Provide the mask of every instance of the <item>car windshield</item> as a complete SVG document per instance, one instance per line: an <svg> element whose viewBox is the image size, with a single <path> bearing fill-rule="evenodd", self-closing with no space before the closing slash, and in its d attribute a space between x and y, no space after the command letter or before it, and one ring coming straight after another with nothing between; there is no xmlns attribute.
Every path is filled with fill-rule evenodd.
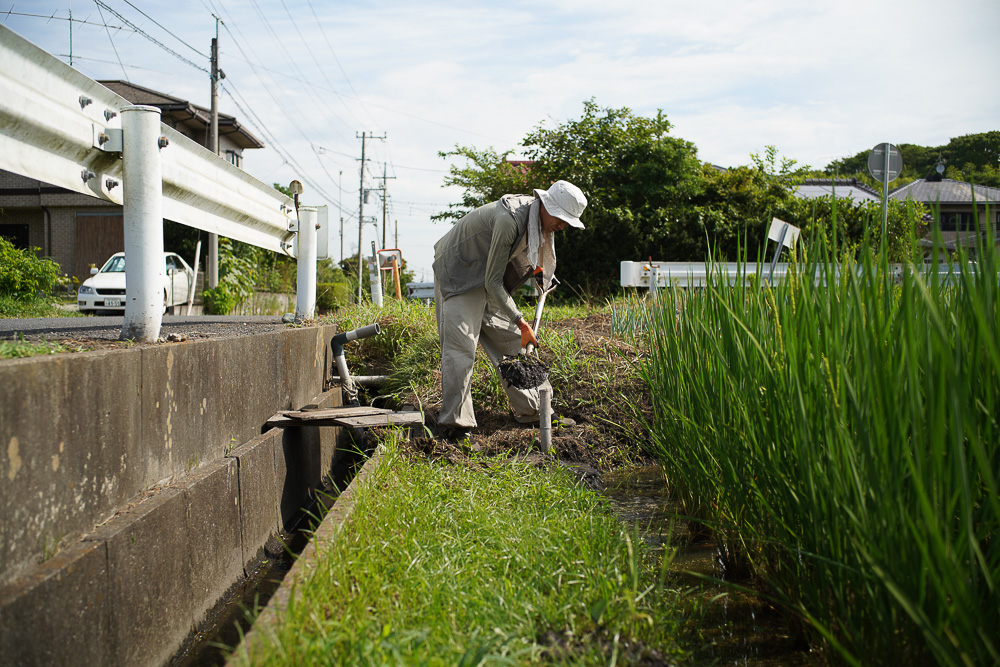
<svg viewBox="0 0 1000 667"><path fill-rule="evenodd" d="M116 273L125 271L125 255L119 255L111 258L101 270L101 272L108 273Z"/></svg>

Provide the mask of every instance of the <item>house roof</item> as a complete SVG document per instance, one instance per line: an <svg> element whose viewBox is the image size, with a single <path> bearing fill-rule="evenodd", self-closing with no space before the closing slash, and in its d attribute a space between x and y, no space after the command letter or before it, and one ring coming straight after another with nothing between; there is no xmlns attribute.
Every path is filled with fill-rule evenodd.
<svg viewBox="0 0 1000 667"><path fill-rule="evenodd" d="M895 199L904 199L911 198L918 201L930 204L964 204L971 205L973 201L973 195L976 202L994 204L1000 203L1000 189L986 186L975 186L969 183L947 179L943 179L939 181L930 181L923 179L918 179L892 192L889 197Z"/></svg>
<svg viewBox="0 0 1000 667"><path fill-rule="evenodd" d="M859 202L869 200L880 201L880 194L856 179L805 179L794 193L796 197L808 199L831 196L835 194L840 198L849 198Z"/></svg>
<svg viewBox="0 0 1000 667"><path fill-rule="evenodd" d="M119 80L105 80L97 82L132 103L159 107L164 116L169 116L175 127L194 139L207 135L207 128L211 121L211 111L185 100L135 84ZM264 144L246 129L231 115L218 113L219 137L225 136L240 148L263 148Z"/></svg>

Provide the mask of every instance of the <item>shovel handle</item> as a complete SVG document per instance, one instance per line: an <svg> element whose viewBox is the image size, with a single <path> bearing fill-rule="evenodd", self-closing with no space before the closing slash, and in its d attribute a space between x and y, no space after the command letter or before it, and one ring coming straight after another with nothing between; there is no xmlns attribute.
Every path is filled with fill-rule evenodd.
<svg viewBox="0 0 1000 667"><path fill-rule="evenodd" d="M553 276L551 279L549 289L541 291L535 310L535 314L532 326L532 330L536 337L536 340L540 328L541 318L546 298L548 294L554 290L559 283L557 279ZM526 354L531 354L535 347L534 345L529 343L525 348Z"/></svg>

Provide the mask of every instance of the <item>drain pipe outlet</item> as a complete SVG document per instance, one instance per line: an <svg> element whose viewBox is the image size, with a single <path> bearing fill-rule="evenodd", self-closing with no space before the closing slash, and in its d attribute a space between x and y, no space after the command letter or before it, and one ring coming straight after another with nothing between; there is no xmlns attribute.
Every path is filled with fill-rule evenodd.
<svg viewBox="0 0 1000 667"><path fill-rule="evenodd" d="M551 389L543 388L539 389L540 413L540 449L543 454L548 454L551 446L552 430L551 423L552 419L551 400Z"/></svg>
<svg viewBox="0 0 1000 667"><path fill-rule="evenodd" d="M378 323L349 331L336 334L331 338L331 346L340 379L342 389L347 396L349 403L354 406L359 406L357 385L349 372L344 354L344 345L348 342L378 335L381 331Z"/></svg>

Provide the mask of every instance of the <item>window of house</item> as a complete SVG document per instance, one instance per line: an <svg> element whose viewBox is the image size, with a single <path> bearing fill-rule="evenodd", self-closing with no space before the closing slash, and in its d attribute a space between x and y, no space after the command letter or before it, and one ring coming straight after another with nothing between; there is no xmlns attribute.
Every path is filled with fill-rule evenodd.
<svg viewBox="0 0 1000 667"><path fill-rule="evenodd" d="M941 212L941 231L975 231L975 219L971 212Z"/></svg>
<svg viewBox="0 0 1000 667"><path fill-rule="evenodd" d="M234 150L226 150L226 156L227 160L236 166L242 168L242 155L238 152Z"/></svg>

